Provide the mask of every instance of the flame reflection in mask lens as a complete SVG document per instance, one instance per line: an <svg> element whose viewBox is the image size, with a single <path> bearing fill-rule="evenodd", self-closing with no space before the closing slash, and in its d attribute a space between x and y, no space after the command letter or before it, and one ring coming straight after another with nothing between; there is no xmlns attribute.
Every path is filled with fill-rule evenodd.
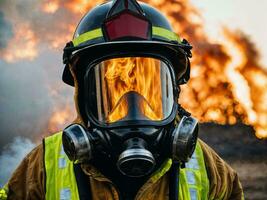
<svg viewBox="0 0 267 200"><path fill-rule="evenodd" d="M95 116L100 122L109 123L125 120L147 120L160 121L166 119L171 113L173 105L173 90L170 72L165 62L159 60L154 58L138 57L126 57L122 58L116 58L103 61L95 66L94 68L96 87L97 116Z"/></svg>

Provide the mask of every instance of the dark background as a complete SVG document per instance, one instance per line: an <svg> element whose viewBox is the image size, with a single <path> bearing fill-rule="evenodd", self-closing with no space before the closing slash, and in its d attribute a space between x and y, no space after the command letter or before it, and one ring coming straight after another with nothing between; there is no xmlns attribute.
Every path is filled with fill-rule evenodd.
<svg viewBox="0 0 267 200"><path fill-rule="evenodd" d="M258 200L263 200L267 199L267 140L260 140L255 137L253 128L249 126L243 124L229 125L220 125L212 123L205 123L200 125L199 137L208 144L229 164L236 170L240 178L244 191L245 199Z"/></svg>

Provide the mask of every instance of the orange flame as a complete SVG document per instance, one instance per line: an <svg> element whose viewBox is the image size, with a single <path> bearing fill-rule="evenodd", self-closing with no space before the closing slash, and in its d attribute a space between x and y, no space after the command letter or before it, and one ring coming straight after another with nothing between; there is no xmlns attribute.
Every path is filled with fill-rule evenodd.
<svg viewBox="0 0 267 200"><path fill-rule="evenodd" d="M42 9L44 12L49 13L54 13L58 10L60 5L59 6L59 1L50 1L46 2L44 5L43 3Z"/></svg>
<svg viewBox="0 0 267 200"><path fill-rule="evenodd" d="M230 31L226 31L226 37L235 44L235 52L239 53L240 62L236 64L234 70L236 71L233 73L237 73L242 81L232 81L235 93L240 103L245 109L247 114L247 118L243 119L245 123L253 125L256 131L257 137L262 138L267 137L267 105L266 101L267 97L266 93L267 91L267 72L263 70L260 66L258 62L259 58L258 54L255 50L254 45L250 43L245 35L241 33L231 33Z"/></svg>
<svg viewBox="0 0 267 200"><path fill-rule="evenodd" d="M36 45L37 45L38 39L35 34L30 28L29 24L25 23L27 24L18 24L17 27L17 31L14 36L8 44L8 45L1 53L1 57L8 62L14 62L18 60L20 60L27 59L32 60L38 56L38 53Z"/></svg>
<svg viewBox="0 0 267 200"><path fill-rule="evenodd" d="M116 106L119 101L120 101L122 96L128 92L134 91L142 95L149 103L141 103L142 108L140 108L145 116L153 120L160 120L163 116L161 102L161 92L160 75L160 61L151 58L131 57L123 58L112 59L104 62L104 65L106 65L105 79L108 85L109 99L111 101L111 105L112 111L108 117L108 122L113 122L126 116L128 110L128 106L126 101L121 102L117 108Z"/></svg>
<svg viewBox="0 0 267 200"><path fill-rule="evenodd" d="M71 123L72 120L73 122L72 115L73 117L72 112L73 112L71 108L67 105L65 108L56 110L53 113L48 123L48 131L46 133L47 136L47 133L54 133L59 131L63 129L66 124L67 123Z"/></svg>
<svg viewBox="0 0 267 200"><path fill-rule="evenodd" d="M71 0L73 1L69 1L65 3L66 8L70 10L72 12L76 14L83 14L85 13L92 8L92 7L101 3L103 3L103 0L95 0L94 2L90 2L87 0Z"/></svg>

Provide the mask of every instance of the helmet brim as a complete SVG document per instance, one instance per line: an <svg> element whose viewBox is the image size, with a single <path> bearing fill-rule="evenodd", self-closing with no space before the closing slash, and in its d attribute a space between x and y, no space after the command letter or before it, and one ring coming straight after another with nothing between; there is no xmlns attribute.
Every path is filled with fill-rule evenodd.
<svg viewBox="0 0 267 200"><path fill-rule="evenodd" d="M134 40L130 41L117 41L107 42L82 46L72 52L69 63L74 63L75 59L75 67L82 67L81 63L87 62L86 63L98 62L106 58L117 57L121 57L122 55L129 56L150 56L155 57L162 58L168 61L173 67L176 75L177 81L183 77L187 70L188 66L188 57L185 50L186 46L182 44L174 43L170 43L159 41L147 41L139 40L135 41ZM69 85L74 86L74 79L67 64L64 69L62 79L65 83Z"/></svg>

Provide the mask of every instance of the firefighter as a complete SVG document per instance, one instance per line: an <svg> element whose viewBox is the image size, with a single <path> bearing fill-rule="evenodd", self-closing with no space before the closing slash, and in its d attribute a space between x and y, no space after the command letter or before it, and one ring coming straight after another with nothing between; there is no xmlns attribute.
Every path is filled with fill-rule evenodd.
<svg viewBox="0 0 267 200"><path fill-rule="evenodd" d="M86 14L80 22L75 32L73 40L67 44L64 50L63 60L66 65L63 74L63 82L75 87L75 99L78 116L77 120L62 131L44 139L43 144L38 146L28 154L16 170L6 186L0 191L0 199L47 199L54 200L83 199L102 200L106 199L123 200L188 199L243 199L242 187L235 171L228 165L206 144L197 138L198 130L198 121L178 104L180 85L187 83L190 77L190 68L191 46L186 40L182 40L173 31L168 21L159 11L147 4L138 2L134 0L117 0L107 2L96 7Z"/></svg>

